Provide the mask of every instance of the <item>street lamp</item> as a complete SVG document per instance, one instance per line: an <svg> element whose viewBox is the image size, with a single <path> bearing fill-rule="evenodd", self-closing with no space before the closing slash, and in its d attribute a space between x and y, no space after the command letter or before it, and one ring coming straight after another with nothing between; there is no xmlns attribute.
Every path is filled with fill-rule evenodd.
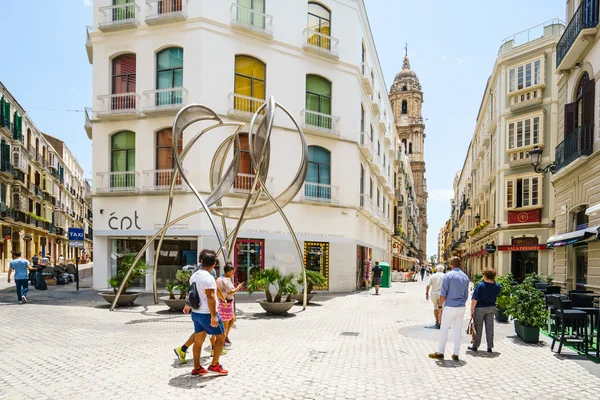
<svg viewBox="0 0 600 400"><path fill-rule="evenodd" d="M476 225L479 225L480 223L481 218L479 214L478 213L475 217L474 216L475 220Z"/></svg>
<svg viewBox="0 0 600 400"><path fill-rule="evenodd" d="M540 166L543 150L538 146L534 146L534 148L530 151L528 153L531 159L531 163L536 173L545 173L549 172L553 174L555 171L555 163L552 163L543 168L538 167Z"/></svg>

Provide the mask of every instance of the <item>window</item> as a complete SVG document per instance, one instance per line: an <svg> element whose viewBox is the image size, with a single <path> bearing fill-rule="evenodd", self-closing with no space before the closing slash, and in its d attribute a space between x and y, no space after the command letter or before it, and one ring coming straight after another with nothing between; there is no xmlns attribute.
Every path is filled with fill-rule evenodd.
<svg viewBox="0 0 600 400"><path fill-rule="evenodd" d="M402 102L402 114L407 114L407 102L408 101L404 100Z"/></svg>
<svg viewBox="0 0 600 400"><path fill-rule="evenodd" d="M113 96L111 105L113 110L136 108L136 54L126 54L115 58L112 63L112 94L121 96Z"/></svg>
<svg viewBox="0 0 600 400"><path fill-rule="evenodd" d="M331 49L331 41L330 37L331 33L331 12L318 3L310 2L308 4L308 29L313 32L309 32L308 43L314 46L329 50Z"/></svg>
<svg viewBox="0 0 600 400"><path fill-rule="evenodd" d="M171 13L178 12L182 11L182 4L184 0L160 0L158 6L158 14L166 14Z"/></svg>
<svg viewBox="0 0 600 400"><path fill-rule="evenodd" d="M330 152L322 147L316 146L309 146L308 151L308 159L309 163L305 186L305 195L310 198L331 199L330 172Z"/></svg>
<svg viewBox="0 0 600 400"><path fill-rule="evenodd" d="M376 194L377 192L376 204L379 209L380 206L380 190L378 186Z"/></svg>
<svg viewBox="0 0 600 400"><path fill-rule="evenodd" d="M537 59L522 65L515 66L509 70L509 93L538 85L542 83L542 59Z"/></svg>
<svg viewBox="0 0 600 400"><path fill-rule="evenodd" d="M541 190L541 182L537 176L532 176L530 177L526 177L514 179L507 179L506 184L506 209L512 209L526 207L533 207L540 206L539 198L539 194Z"/></svg>
<svg viewBox="0 0 600 400"><path fill-rule="evenodd" d="M541 116L534 116L525 119L514 121L509 121L508 126L508 150L510 151L526 147L531 147L540 143L540 128Z"/></svg>
<svg viewBox="0 0 600 400"><path fill-rule="evenodd" d="M170 185L172 177L172 171L175 167L175 162L172 151L172 143L173 139L172 128L166 128L156 133L156 169L159 170L156 174L155 185L160 186L165 186ZM181 154L183 140L183 136L180 136L178 146L178 153ZM178 175L176 184L181 184L181 175Z"/></svg>
<svg viewBox="0 0 600 400"><path fill-rule="evenodd" d="M263 29L265 28L265 0L238 0L237 15L237 21L253 26Z"/></svg>
<svg viewBox="0 0 600 400"><path fill-rule="evenodd" d="M135 18L135 0L113 0L113 5L117 6L121 6L123 7L112 8L112 14L113 21L121 21L129 19Z"/></svg>
<svg viewBox="0 0 600 400"><path fill-rule="evenodd" d="M402 149L404 150L404 154L407 154L407 141L406 139L402 139L401 141L402 145Z"/></svg>
<svg viewBox="0 0 600 400"><path fill-rule="evenodd" d="M332 128L331 109L331 97L332 93L331 88L331 82L324 78L316 75L307 75L306 80L306 106L307 112L305 116L307 125L330 129Z"/></svg>
<svg viewBox="0 0 600 400"><path fill-rule="evenodd" d="M183 48L169 48L162 51L157 54L157 62L156 85L157 89L171 89L183 87ZM165 105L180 104L183 102L181 90L167 90L156 93L156 97L155 102L157 106Z"/></svg>
<svg viewBox="0 0 600 400"><path fill-rule="evenodd" d="M124 172L135 171L135 132L125 131L116 134L111 137L111 172ZM111 176L111 187L114 188L135 186L134 174L130 173L126 173L122 174L115 174Z"/></svg>
<svg viewBox="0 0 600 400"><path fill-rule="evenodd" d="M409 143L409 149L408 153L411 154L413 153L413 150L412 143Z"/></svg>
<svg viewBox="0 0 600 400"><path fill-rule="evenodd" d="M304 244L304 262L307 270L321 273L326 278L327 282L324 286L314 287L317 290L328 290L329 256L329 243L319 242L310 242L306 241Z"/></svg>
<svg viewBox="0 0 600 400"><path fill-rule="evenodd" d="M364 206L364 202L363 198L364 194L364 168L362 164L360 166L360 185L359 189L360 197L360 206L362 207Z"/></svg>
<svg viewBox="0 0 600 400"><path fill-rule="evenodd" d="M369 196L372 200L373 198L373 180L370 176L369 194Z"/></svg>
<svg viewBox="0 0 600 400"><path fill-rule="evenodd" d="M247 56L239 55L235 57L235 76L234 91L236 95L234 101L234 109L250 113L255 113L264 102L266 91L266 65L257 59Z"/></svg>
<svg viewBox="0 0 600 400"><path fill-rule="evenodd" d="M364 107L361 103L361 107L360 124L360 131L361 133L365 132L365 112Z"/></svg>

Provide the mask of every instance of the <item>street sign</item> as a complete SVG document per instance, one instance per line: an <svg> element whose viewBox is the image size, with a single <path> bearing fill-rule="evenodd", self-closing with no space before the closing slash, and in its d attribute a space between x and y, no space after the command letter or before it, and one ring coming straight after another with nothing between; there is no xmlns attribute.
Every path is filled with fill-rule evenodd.
<svg viewBox="0 0 600 400"><path fill-rule="evenodd" d="M68 231L69 243L69 247L82 248L84 248L84 229L82 228L69 228Z"/></svg>
<svg viewBox="0 0 600 400"><path fill-rule="evenodd" d="M496 245L492 244L488 244L485 249L487 253L491 254L495 252L496 252L497 248Z"/></svg>

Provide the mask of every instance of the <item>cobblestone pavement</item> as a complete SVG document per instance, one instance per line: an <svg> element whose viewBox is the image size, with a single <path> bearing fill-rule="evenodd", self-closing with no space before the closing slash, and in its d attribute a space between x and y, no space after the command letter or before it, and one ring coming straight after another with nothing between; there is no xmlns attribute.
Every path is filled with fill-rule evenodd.
<svg viewBox="0 0 600 400"><path fill-rule="evenodd" d="M139 306L108 312L108 304L87 288L76 294L72 285L51 288L46 292L31 291L28 305L17 305L11 288L0 291L0 399L158 399L162 398L269 399L600 399L600 367L568 351L562 357L550 352L548 339L537 345L526 345L515 338L512 324L497 325L495 353L466 354L467 336L458 362L429 360L426 355L436 349L439 331L429 328L432 320L431 304L424 299L424 282L413 283L395 283L391 289L382 289L382 296L363 293L315 298L316 304L303 311L297 306L287 318L267 317L253 299L244 294L238 294L238 322L230 337L235 346L221 361L231 374L226 377L190 377L191 367L174 360L173 347L183 344L193 329L189 316L167 312L165 305L153 305L148 295L142 297Z"/></svg>

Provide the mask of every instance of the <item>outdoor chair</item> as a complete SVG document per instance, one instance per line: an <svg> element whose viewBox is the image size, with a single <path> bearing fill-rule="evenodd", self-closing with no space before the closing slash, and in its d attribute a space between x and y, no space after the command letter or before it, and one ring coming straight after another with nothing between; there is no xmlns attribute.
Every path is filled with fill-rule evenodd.
<svg viewBox="0 0 600 400"><path fill-rule="evenodd" d="M590 335L593 339L594 335L595 322L600 313L600 309L595 307L594 306L594 298L582 293L572 292L570 295L572 302L573 309L584 311L590 318Z"/></svg>
<svg viewBox="0 0 600 400"><path fill-rule="evenodd" d="M578 344L578 350L580 350L580 344L584 344L586 357L588 353L588 342L587 315L584 311L573 309L571 303L566 301L559 295L552 295L551 299L555 313L555 327L553 340L551 346L551 351L553 351L555 343L559 334L559 325L561 326L560 337L559 341L558 354L560 354L562 349L563 344L570 342L574 342ZM571 335L565 336L566 326L572 326Z"/></svg>
<svg viewBox="0 0 600 400"><path fill-rule="evenodd" d="M547 283L541 282L537 282L539 283L535 283L535 289L540 291L543 293L547 293L547 291L546 291L549 285Z"/></svg>
<svg viewBox="0 0 600 400"><path fill-rule="evenodd" d="M548 286L546 289L546 294L550 295L551 294L560 294L561 290L561 287L559 286Z"/></svg>

